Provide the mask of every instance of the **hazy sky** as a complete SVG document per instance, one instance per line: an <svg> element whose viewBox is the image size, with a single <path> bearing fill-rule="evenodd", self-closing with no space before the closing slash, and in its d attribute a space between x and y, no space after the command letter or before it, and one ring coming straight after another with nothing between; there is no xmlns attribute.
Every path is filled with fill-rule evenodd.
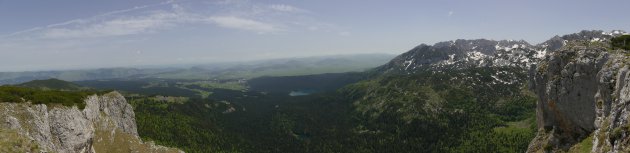
<svg viewBox="0 0 630 153"><path fill-rule="evenodd" d="M399 54L422 43L432 43L460 38L469 39L481 38L494 39L524 39L534 44L539 43L553 36L577 32L583 29L599 29L608 31L613 29L630 30L630 19L627 12L630 1L624 0L611 1L599 0L524 0L520 1L506 0L485 1L481 0L439 0L431 1L409 0L227 0L220 1L180 0L160 1L156 0L0 0L0 71L13 71L150 65L202 63L320 55L366 53L386 53Z"/></svg>

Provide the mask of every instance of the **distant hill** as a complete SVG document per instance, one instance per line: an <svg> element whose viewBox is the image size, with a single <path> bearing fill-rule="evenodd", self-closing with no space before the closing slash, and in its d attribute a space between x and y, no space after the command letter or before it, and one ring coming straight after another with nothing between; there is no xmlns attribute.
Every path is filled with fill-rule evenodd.
<svg viewBox="0 0 630 153"><path fill-rule="evenodd" d="M127 68L103 68L101 69L79 70L51 71L44 71L22 72L0 72L0 85L5 84L17 84L27 82L33 80L42 80L51 78L55 78L68 81L95 80L101 79L124 78L140 77L145 75L175 70L166 68L162 69L149 69Z"/></svg>
<svg viewBox="0 0 630 153"><path fill-rule="evenodd" d="M51 78L52 79L40 80L35 80L20 84L16 85L17 86L31 88L45 90L60 90L71 91L84 90L89 89L89 88L78 85L71 82L69 82L57 79Z"/></svg>
<svg viewBox="0 0 630 153"><path fill-rule="evenodd" d="M97 80L104 79L126 79L149 78L172 79L230 79L253 78L263 76L289 76L319 74L330 73L357 72L363 71L386 63L396 55L389 54L356 54L352 55L342 55L276 59L242 62L203 64L196 65L184 68L183 67L171 68L164 66L164 68L110 68L79 70L53 71L19 72L0 72L0 85L7 84L17 84L27 82L33 80L39 80L51 78L56 78L61 80L72 81Z"/></svg>
<svg viewBox="0 0 630 153"><path fill-rule="evenodd" d="M195 66L189 69L182 69L178 71L173 71L155 74L146 76L149 78L177 79L238 79L243 78L247 79L265 76L294 76L333 73L356 72L361 72L378 66L386 63L392 59L396 55L386 54L356 54L352 55L346 55L324 56L297 58L290 58L266 60L236 63L208 64Z"/></svg>

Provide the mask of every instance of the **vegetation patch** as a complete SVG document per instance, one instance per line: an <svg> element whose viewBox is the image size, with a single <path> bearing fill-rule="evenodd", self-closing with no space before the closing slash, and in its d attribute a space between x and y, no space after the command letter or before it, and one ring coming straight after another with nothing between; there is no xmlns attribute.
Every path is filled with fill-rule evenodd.
<svg viewBox="0 0 630 153"><path fill-rule="evenodd" d="M590 153L592 148L593 148L593 135L592 133L589 137L585 138L579 143L573 146L568 152L579 153Z"/></svg>
<svg viewBox="0 0 630 153"><path fill-rule="evenodd" d="M613 49L619 49L630 50L630 35L623 35L611 39L611 44Z"/></svg>
<svg viewBox="0 0 630 153"><path fill-rule="evenodd" d="M30 102L34 104L43 104L50 105L59 104L70 107L75 105L82 109L86 106L84 100L87 96L95 94L95 92L83 91L70 91L48 90L34 89L30 88L10 86L0 86L0 102L19 102L17 103L26 102Z"/></svg>

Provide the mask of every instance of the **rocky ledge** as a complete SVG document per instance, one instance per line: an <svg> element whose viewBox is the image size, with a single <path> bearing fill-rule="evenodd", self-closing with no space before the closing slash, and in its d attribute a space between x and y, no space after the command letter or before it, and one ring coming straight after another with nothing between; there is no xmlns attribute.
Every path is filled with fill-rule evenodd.
<svg viewBox="0 0 630 153"><path fill-rule="evenodd" d="M176 149L159 146L152 143L148 143L142 142L138 135L135 119L135 115L131 106L119 92L112 92L101 96L94 95L90 96L85 99L86 106L82 111L76 107L68 107L59 105L49 106L41 104L35 105L28 103L0 103L0 152L82 152L94 153L105 152L183 152Z"/></svg>

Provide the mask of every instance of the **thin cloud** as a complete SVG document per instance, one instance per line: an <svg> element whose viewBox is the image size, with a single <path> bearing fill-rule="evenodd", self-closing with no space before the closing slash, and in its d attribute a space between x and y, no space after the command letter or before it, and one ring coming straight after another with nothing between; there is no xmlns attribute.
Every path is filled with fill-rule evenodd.
<svg viewBox="0 0 630 153"><path fill-rule="evenodd" d="M120 36L144 33L172 26L179 22L182 22L187 19L182 14L169 12L159 12L161 13L156 13L145 16L134 17L130 18L122 18L96 23L92 23L71 28L54 28L45 30L43 34L43 38L90 38L97 37Z"/></svg>
<svg viewBox="0 0 630 153"><path fill-rule="evenodd" d="M221 27L235 29L243 30L252 31L259 33L267 33L281 31L283 30L277 27L272 24L271 24L253 20L249 19L232 16L214 16L207 19L209 20L209 21L216 24Z"/></svg>
<svg viewBox="0 0 630 153"><path fill-rule="evenodd" d="M321 22L302 14L309 11L298 7L285 4L275 4L271 5L255 3L243 0L228 0L216 5L220 5L229 9L212 12L207 12L191 10L179 5L176 1L167 1L149 5L139 6L127 9L113 11L86 18L81 18L20 31L4 36L0 36L0 39L27 40L50 39L50 40L61 39L71 39L94 38L111 37L154 33L169 29L186 24L212 24L224 28L254 32L260 34L280 32L293 31L297 29L313 31L317 30L330 31L338 31L340 30L331 24ZM161 7L165 5L171 5L170 9L165 9Z"/></svg>
<svg viewBox="0 0 630 153"><path fill-rule="evenodd" d="M45 26L37 27L20 31L14 32L10 34L4 35L0 35L0 38L12 37L39 31L52 28L61 27L69 25L78 24L83 24L89 22L89 19L74 19L72 20L71 20L59 23L50 24ZM101 18L125 13L134 11L148 8L153 7L165 5L173 3L172 1L167 1L159 3L146 5L138 6L132 8L112 11L97 15L90 18L91 19Z"/></svg>
<svg viewBox="0 0 630 153"><path fill-rule="evenodd" d="M448 14L449 17L453 15L454 13L454 11L449 11Z"/></svg>
<svg viewBox="0 0 630 153"><path fill-rule="evenodd" d="M276 4L272 5L269 5L269 8L276 11L285 12L292 12L297 13L308 12L307 10L296 7L290 5L282 4Z"/></svg>

